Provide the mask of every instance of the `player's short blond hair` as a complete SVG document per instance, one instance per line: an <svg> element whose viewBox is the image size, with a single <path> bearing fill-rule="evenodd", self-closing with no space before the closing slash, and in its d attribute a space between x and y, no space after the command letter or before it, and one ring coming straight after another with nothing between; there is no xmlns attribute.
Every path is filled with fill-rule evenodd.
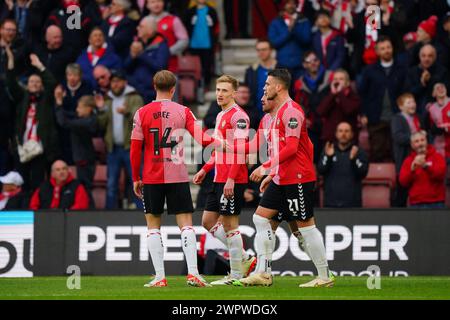
<svg viewBox="0 0 450 320"><path fill-rule="evenodd" d="M237 90L239 85L239 81L235 78L229 75L223 75L216 80L216 84L223 83L229 83L231 84L234 91L236 91Z"/></svg>
<svg viewBox="0 0 450 320"><path fill-rule="evenodd" d="M165 70L161 70L156 73L153 78L153 82L154 86L157 91L167 92L169 91L176 86L177 81L176 77L171 71Z"/></svg>

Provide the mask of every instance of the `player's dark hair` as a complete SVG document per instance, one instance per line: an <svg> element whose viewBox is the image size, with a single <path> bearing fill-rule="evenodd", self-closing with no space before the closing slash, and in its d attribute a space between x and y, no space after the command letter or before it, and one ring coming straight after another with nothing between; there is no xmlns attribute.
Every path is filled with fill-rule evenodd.
<svg viewBox="0 0 450 320"><path fill-rule="evenodd" d="M176 86L177 80L175 76L171 71L165 70L161 70L155 74L153 78L153 82L154 86L157 91L165 92L169 92L170 90Z"/></svg>
<svg viewBox="0 0 450 320"><path fill-rule="evenodd" d="M268 72L268 76L271 76L275 78L281 82L284 85L285 89L289 90L291 83L292 78L291 75L287 69L283 68L277 68Z"/></svg>

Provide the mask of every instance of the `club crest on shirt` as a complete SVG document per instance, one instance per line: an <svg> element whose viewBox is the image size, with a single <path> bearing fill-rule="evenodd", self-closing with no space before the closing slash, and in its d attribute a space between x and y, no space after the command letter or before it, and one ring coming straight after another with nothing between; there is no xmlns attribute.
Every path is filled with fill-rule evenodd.
<svg viewBox="0 0 450 320"><path fill-rule="evenodd" d="M298 126L298 120L295 118L290 118L288 123L288 127L292 129L296 129Z"/></svg>
<svg viewBox="0 0 450 320"><path fill-rule="evenodd" d="M240 129L245 129L247 126L247 124L245 120L243 119L239 119L237 122L237 128Z"/></svg>
<svg viewBox="0 0 450 320"><path fill-rule="evenodd" d="M223 129L226 125L226 123L225 119L222 123L222 127Z"/></svg>
<svg viewBox="0 0 450 320"><path fill-rule="evenodd" d="M168 29L168 25L166 24L162 24L162 30L167 30Z"/></svg>

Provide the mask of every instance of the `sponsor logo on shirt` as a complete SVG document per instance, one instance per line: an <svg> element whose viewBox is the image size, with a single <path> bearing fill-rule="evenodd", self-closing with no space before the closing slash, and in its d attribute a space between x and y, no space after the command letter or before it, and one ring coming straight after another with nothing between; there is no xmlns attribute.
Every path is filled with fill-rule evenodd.
<svg viewBox="0 0 450 320"><path fill-rule="evenodd" d="M295 118L290 118L288 123L288 127L292 129L296 129L298 126L298 120Z"/></svg>
<svg viewBox="0 0 450 320"><path fill-rule="evenodd" d="M237 128L240 129L246 129L247 125L246 121L243 119L239 119L237 122Z"/></svg>

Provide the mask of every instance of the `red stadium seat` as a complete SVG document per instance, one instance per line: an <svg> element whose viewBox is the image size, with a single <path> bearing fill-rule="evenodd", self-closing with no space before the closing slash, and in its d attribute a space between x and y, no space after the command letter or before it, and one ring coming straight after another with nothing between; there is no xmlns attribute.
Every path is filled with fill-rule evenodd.
<svg viewBox="0 0 450 320"><path fill-rule="evenodd" d="M202 73L200 57L199 56L191 55L186 55L178 58L178 70L177 74L179 77L184 76L191 76L196 80L200 82L202 78L201 71Z"/></svg>
<svg viewBox="0 0 450 320"><path fill-rule="evenodd" d="M105 208L106 200L106 188L104 187L94 187L92 190L92 194L95 204L95 208L98 209L103 209Z"/></svg>
<svg viewBox="0 0 450 320"><path fill-rule="evenodd" d="M362 196L362 204L364 208L390 208L391 204L390 202L391 196L391 189L386 185L363 185Z"/></svg>
<svg viewBox="0 0 450 320"><path fill-rule="evenodd" d="M369 170L367 175L363 182L363 183L368 184L389 184L390 188L394 188L396 183L396 178L395 163L369 163Z"/></svg>
<svg viewBox="0 0 450 320"><path fill-rule="evenodd" d="M363 207L368 208L389 208L391 204L391 195L396 184L396 178L395 163L370 163L367 177L363 181L363 192L362 197L363 203Z"/></svg>
<svg viewBox="0 0 450 320"><path fill-rule="evenodd" d="M201 63L199 56L191 55L180 56L178 62L179 66L177 74L178 78L179 88L179 99L181 103L186 102L193 102L197 100L197 91L201 88L203 88L202 74Z"/></svg>
<svg viewBox="0 0 450 320"><path fill-rule="evenodd" d="M369 136L367 128L361 128L359 134L358 144L369 156L370 152Z"/></svg>
<svg viewBox="0 0 450 320"><path fill-rule="evenodd" d="M106 145L103 138L99 137L96 137L92 139L93 144L96 155L96 158L100 163L105 164L106 162L106 153L107 155Z"/></svg>
<svg viewBox="0 0 450 320"><path fill-rule="evenodd" d="M102 187L106 188L107 180L107 166L105 165L97 165L96 167L93 184L93 187Z"/></svg>
<svg viewBox="0 0 450 320"><path fill-rule="evenodd" d="M450 208L450 166L448 166L447 169L446 186L446 206Z"/></svg>
<svg viewBox="0 0 450 320"><path fill-rule="evenodd" d="M180 78L178 82L179 82L179 96L180 100L182 103L187 102L192 102L196 101L197 97L196 90L196 81L192 78Z"/></svg>
<svg viewBox="0 0 450 320"><path fill-rule="evenodd" d="M71 174L72 174L74 178L77 178L77 171L76 166L69 166L69 170Z"/></svg>

